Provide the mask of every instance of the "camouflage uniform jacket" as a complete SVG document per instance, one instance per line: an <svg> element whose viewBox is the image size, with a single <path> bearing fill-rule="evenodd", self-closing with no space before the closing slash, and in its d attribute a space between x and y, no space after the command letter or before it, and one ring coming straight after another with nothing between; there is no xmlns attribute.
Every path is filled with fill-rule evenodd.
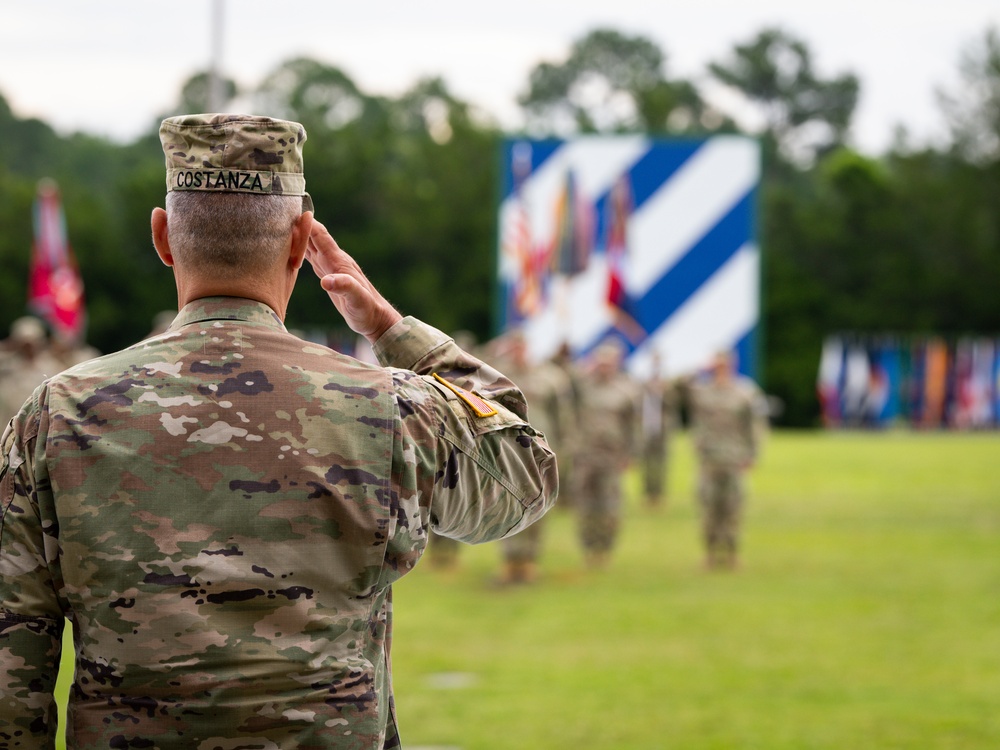
<svg viewBox="0 0 1000 750"><path fill-rule="evenodd" d="M723 469L736 469L749 465L756 460L765 428L763 416L763 396L755 383L748 378L737 376L724 385L710 381L696 381L690 384L688 395L692 418L692 433L696 450L704 465Z"/></svg>
<svg viewBox="0 0 1000 750"><path fill-rule="evenodd" d="M640 445L641 436L640 389L628 376L619 373L607 378L602 378L592 374L583 376L580 381L581 399L577 434L575 440L575 454L578 460L594 463L620 465L633 458Z"/></svg>
<svg viewBox="0 0 1000 750"><path fill-rule="evenodd" d="M391 584L414 567L425 547L428 529L470 543L499 539L535 521L554 501L557 482L554 457L541 436L526 423L524 399L509 379L465 353L440 332L409 317L394 325L374 346L383 367L366 364L290 335L269 307L249 300L210 297L185 306L167 332L54 377L38 388L4 434L0 514L0 747L50 747L56 724L52 696L64 615L72 621L78 656L67 725L69 747L373 748L398 746L390 673ZM486 416L480 416L455 392L428 372L458 385Z"/></svg>

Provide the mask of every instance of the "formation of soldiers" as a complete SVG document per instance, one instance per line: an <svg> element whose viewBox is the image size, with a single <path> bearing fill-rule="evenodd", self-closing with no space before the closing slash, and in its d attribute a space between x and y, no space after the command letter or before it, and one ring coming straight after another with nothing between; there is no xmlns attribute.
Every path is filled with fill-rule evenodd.
<svg viewBox="0 0 1000 750"><path fill-rule="evenodd" d="M565 347L547 362L531 363L523 334L515 331L485 345L483 356L522 386L530 407L532 419L546 435L559 460L561 487L559 507L576 514L579 544L586 567L600 569L609 564L621 525L623 476L634 465L640 473L645 505L654 510L666 505L672 437L681 426L681 412L686 409L699 465L699 500L706 568L730 569L738 566L740 528L745 500L745 473L755 462L766 423L763 395L753 382L735 373L735 359L730 353L720 353L702 375L666 379L659 357L653 357L650 377L640 382L623 371L623 348L613 340L600 345L583 362L575 362ZM46 378L98 353L85 347L68 348L51 339L40 319L28 315L13 322L8 338L0 342L0 417L5 425L36 386ZM523 584L537 580L546 526L544 520L502 542L501 568L498 583ZM428 554L432 565L448 568L456 564L461 544L433 534ZM475 344L466 332L455 334L467 348Z"/></svg>
<svg viewBox="0 0 1000 750"><path fill-rule="evenodd" d="M661 357L653 355L650 376L640 381L624 370L624 349L616 339L605 342L577 362L565 346L549 361L530 362L524 335L516 329L478 348L480 356L519 383L528 400L532 422L543 430L559 461L560 491L557 508L575 514L578 542L586 568L604 569L611 560L622 523L624 475L630 468L639 471L644 505L653 510L665 508L673 438L686 416L699 466L698 497L705 568L722 570L738 568L740 532L746 494L745 476L756 460L766 428L767 401L755 382L737 373L737 360L732 352L719 352L702 371L678 377L665 377ZM546 526L544 520L503 542L497 584L530 584L537 579ZM442 537L432 540L430 559L442 568L456 565L461 547Z"/></svg>

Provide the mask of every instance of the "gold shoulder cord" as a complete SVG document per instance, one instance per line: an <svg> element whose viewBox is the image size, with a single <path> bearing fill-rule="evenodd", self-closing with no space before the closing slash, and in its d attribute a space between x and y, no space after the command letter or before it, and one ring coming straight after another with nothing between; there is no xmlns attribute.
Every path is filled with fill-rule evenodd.
<svg viewBox="0 0 1000 750"><path fill-rule="evenodd" d="M452 391L464 402L469 406L477 418L484 418L496 415L498 413L496 409L479 396L442 378L436 372L432 375L437 381Z"/></svg>

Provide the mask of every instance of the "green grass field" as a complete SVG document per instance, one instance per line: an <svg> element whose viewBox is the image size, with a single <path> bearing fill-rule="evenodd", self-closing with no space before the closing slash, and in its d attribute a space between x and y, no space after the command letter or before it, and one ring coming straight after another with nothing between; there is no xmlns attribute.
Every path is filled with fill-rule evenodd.
<svg viewBox="0 0 1000 750"><path fill-rule="evenodd" d="M676 748L686 750L990 749L1000 748L1000 435L776 433L751 479L742 571L732 575L701 570L691 450L683 436L675 445L668 506L656 513L638 502L636 476L629 475L630 498L616 555L606 572L584 572L570 512L555 510L546 520L546 550L538 585L499 589L492 585L499 557L498 545L462 548L459 569L441 572L424 563L395 588L394 682L405 748L459 748L463 750Z"/></svg>

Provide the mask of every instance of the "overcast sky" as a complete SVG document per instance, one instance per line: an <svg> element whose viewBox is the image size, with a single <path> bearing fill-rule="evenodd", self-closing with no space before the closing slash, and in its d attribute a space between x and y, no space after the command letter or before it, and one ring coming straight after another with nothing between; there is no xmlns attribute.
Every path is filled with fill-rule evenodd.
<svg viewBox="0 0 1000 750"><path fill-rule="evenodd" d="M853 132L854 145L872 154L888 147L896 124L904 124L919 142L941 136L944 128L934 96L936 87L955 87L961 49L982 38L987 27L1000 27L1000 0L686 0L507 0L501 3L466 0L369 0L347 4L336 0L297 0L288 4L254 0L224 0L225 22L222 51L222 71L244 86L254 86L281 62L294 56L309 56L340 67L367 93L397 95L422 76L441 75L458 97L482 106L509 127L517 124L516 96L524 90L530 70L541 60L562 61L573 41L599 26L649 37L666 53L668 76L701 79L708 61L725 58L736 43L747 41L765 26L780 26L808 43L821 76L853 72L861 78L862 92ZM0 8L0 91L20 117L38 116L64 132L79 130L126 140L138 135L176 102L184 79L211 64L212 0L174 0L157 4L143 0L7 0Z"/></svg>

